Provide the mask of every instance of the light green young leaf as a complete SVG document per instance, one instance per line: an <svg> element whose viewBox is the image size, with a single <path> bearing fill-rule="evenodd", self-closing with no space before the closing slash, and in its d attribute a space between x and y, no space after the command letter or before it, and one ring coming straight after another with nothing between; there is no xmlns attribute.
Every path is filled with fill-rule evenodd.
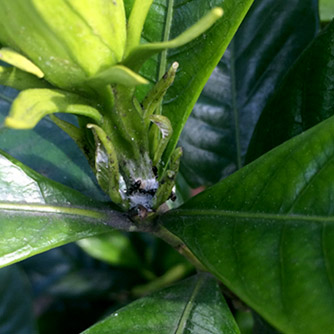
<svg viewBox="0 0 334 334"><path fill-rule="evenodd" d="M11 87L16 89L21 90L33 88L51 88L51 85L44 80L39 79L35 76L28 73L20 70L14 67L6 67L0 66L0 85Z"/></svg>
<svg viewBox="0 0 334 334"><path fill-rule="evenodd" d="M77 244L90 255L98 260L106 262L112 265L117 266L131 268L140 268L141 261L131 243L129 238L120 231L112 231L112 232L98 236L88 238L84 239L78 241Z"/></svg>
<svg viewBox="0 0 334 334"><path fill-rule="evenodd" d="M332 117L271 151L218 184L200 194L176 210L171 211L161 218L167 229L181 239L200 261L230 289L272 325L284 333L295 334L310 334L329 333L334 326L334 198L334 147L333 143L334 121Z"/></svg>
<svg viewBox="0 0 334 334"><path fill-rule="evenodd" d="M188 279L178 284L155 293L149 296L139 299L114 313L110 316L83 332L83 334L123 334L127 333L140 334L156 333L163 334L240 334L239 330L215 280L207 274L199 274L198 275Z"/></svg>
<svg viewBox="0 0 334 334"><path fill-rule="evenodd" d="M119 166L117 157L117 153L110 139L106 134L103 129L93 124L88 124L87 127L93 131L95 137L96 147L95 160L96 176L97 180L101 187L109 196L114 203L118 204L122 204L122 198L119 189L120 185L119 184L120 177Z"/></svg>
<svg viewBox="0 0 334 334"><path fill-rule="evenodd" d="M172 135L173 131L171 124L168 118L164 116L160 115L151 115L149 118L151 122L157 126L161 135L159 139L157 139L157 144L155 148L154 146L153 157L153 165L156 166L159 164L162 155ZM153 131L157 128L152 128Z"/></svg>
<svg viewBox="0 0 334 334"><path fill-rule="evenodd" d="M332 0L319 0L319 4L320 14L321 21L327 22L332 20L334 17L334 4Z"/></svg>
<svg viewBox="0 0 334 334"><path fill-rule="evenodd" d="M70 242L108 232L113 228L126 228L129 224L128 220L120 213L112 210L109 206L100 204L69 188L43 177L2 152L0 156L0 267L19 261L34 255Z"/></svg>
<svg viewBox="0 0 334 334"><path fill-rule="evenodd" d="M70 5L66 7L72 11L73 11L74 16L80 17L85 25L90 28L93 36L88 37L92 39L95 38L107 46L114 53L117 60L120 61L123 57L125 48L126 40L127 25L125 15L123 0L71 0ZM83 40L77 37L77 41L73 41L76 46L79 50L80 56L85 57L85 61L92 63L101 57L106 57L101 53L101 49L90 50L90 49L83 50L82 47L89 47L89 43L82 44ZM48 12L48 9L52 17L52 9L48 2L46 5L45 1L41 0L41 2ZM60 0L56 0L57 6ZM60 29L67 29L64 26ZM82 32L79 31L79 37Z"/></svg>
<svg viewBox="0 0 334 334"><path fill-rule="evenodd" d="M95 177L87 160L73 140L63 131L60 131L58 127L47 118L43 118L34 129L24 131L6 128L0 129L1 137L1 149L31 168L45 176L79 191L89 197L104 201L108 200L97 184ZM5 117L8 115L11 104L17 94L14 90L0 85L0 124L3 124ZM77 124L75 116L67 114L63 116L73 124ZM2 100L3 95L6 100Z"/></svg>
<svg viewBox="0 0 334 334"><path fill-rule="evenodd" d="M149 10L154 0L135 0L133 4L130 16L128 20L127 27L127 40L126 44L125 57L131 52L133 48L138 46L140 42L142 30Z"/></svg>
<svg viewBox="0 0 334 334"><path fill-rule="evenodd" d="M35 64L25 57L17 52L9 48L1 48L0 51L0 60L1 60L22 70L23 71L30 73L36 76L40 79L44 77L44 74Z"/></svg>
<svg viewBox="0 0 334 334"><path fill-rule="evenodd" d="M132 87L143 84L147 84L148 82L147 80L139 75L128 68L124 66L120 65L116 65L95 75L88 80L88 83L92 83L92 84L97 86L101 85L118 84L124 85L130 87Z"/></svg>
<svg viewBox="0 0 334 334"><path fill-rule="evenodd" d="M125 65L137 71L138 71L144 62L152 56L157 53L159 53L165 49L176 48L186 44L195 39L209 29L217 20L223 16L223 12L222 8L217 7L212 9L209 13L202 18L192 26L174 39L158 43L149 43L140 45L135 48L124 61Z"/></svg>
<svg viewBox="0 0 334 334"><path fill-rule="evenodd" d="M163 177L161 181L161 185L158 189L154 198L154 208L158 208L162 204L166 202L171 196L173 193L173 189L175 185L176 178L179 170L180 161L182 154L182 147L177 147L173 153L172 158L171 156L169 167Z"/></svg>
<svg viewBox="0 0 334 334"><path fill-rule="evenodd" d="M20 93L13 103L9 115L5 120L5 125L8 127L18 129L31 129L46 115L59 112L69 113L88 117L99 123L102 121L102 116L97 109L91 106L89 101L75 94L59 90L41 89L29 89Z"/></svg>
<svg viewBox="0 0 334 334"><path fill-rule="evenodd" d="M177 70L179 66L178 62L174 62L168 71L164 75L155 85L150 91L145 98L142 103L142 108L144 112L144 118L145 120L156 111L156 109L160 106L165 95L169 87L173 84Z"/></svg>
<svg viewBox="0 0 334 334"><path fill-rule="evenodd" d="M13 1L0 1L0 41L3 46L11 47L25 55L45 73L45 78L57 87L70 90L77 89L81 91L86 88L86 79L102 70L110 67L121 61L124 53L126 40L126 22L123 1L119 0L73 0L69 1L59 0L51 0L47 1L41 0L28 1L24 0L17 0Z"/></svg>
<svg viewBox="0 0 334 334"><path fill-rule="evenodd" d="M84 129L78 127L69 122L68 122L57 117L53 114L50 114L49 116L52 122L69 136L70 136L77 145L86 156L86 157L89 163L91 159L89 149L88 150L86 139L84 135Z"/></svg>

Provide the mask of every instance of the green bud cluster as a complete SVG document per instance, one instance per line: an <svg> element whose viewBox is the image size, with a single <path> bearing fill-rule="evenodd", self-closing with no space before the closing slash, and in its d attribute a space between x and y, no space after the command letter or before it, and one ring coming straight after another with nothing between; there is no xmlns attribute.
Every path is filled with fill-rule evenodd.
<svg viewBox="0 0 334 334"><path fill-rule="evenodd" d="M0 66L0 84L11 86L22 91L15 100L5 121L7 127L22 129L32 129L44 116L49 115L53 122L72 137L87 157L101 187L113 201L125 210L137 210L143 217L145 212L154 211L171 196L182 150L176 150L168 166L162 166L160 160L173 132L170 121L159 112L164 95L174 80L178 66L175 62L143 100L139 102L135 97L135 87L148 82L139 73L140 68L150 57L169 48L175 48L187 43L207 30L223 13L222 8L215 8L194 25L173 40L153 43L140 44L142 30L153 0L134 0L128 20L122 0L0 0L0 9L0 60L11 66ZM66 122L52 114L59 112L75 114L78 118L78 125Z"/></svg>

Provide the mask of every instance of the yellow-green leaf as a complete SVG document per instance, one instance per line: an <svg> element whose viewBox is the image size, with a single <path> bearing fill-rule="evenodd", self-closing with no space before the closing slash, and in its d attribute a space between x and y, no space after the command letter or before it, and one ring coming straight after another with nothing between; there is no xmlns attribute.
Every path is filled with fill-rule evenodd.
<svg viewBox="0 0 334 334"><path fill-rule="evenodd" d="M126 27L124 6L122 0L97 0L93 1L83 0L52 0L48 1L40 0L13 0L9 1L0 1L0 43L4 46L10 47L25 55L45 73L45 78L55 86L65 89L79 89L85 88L87 78L118 63L122 59L125 47L126 37Z"/></svg>
<svg viewBox="0 0 334 334"><path fill-rule="evenodd" d="M147 80L138 74L126 67L121 65L117 65L110 68L99 73L93 77L88 80L88 82L95 86L101 85L105 86L111 84L121 84L130 87L136 86L142 84L147 84L148 82Z"/></svg>
<svg viewBox="0 0 334 334"><path fill-rule="evenodd" d="M332 20L334 17L334 4L333 0L319 0L319 4L320 16L321 20L326 22Z"/></svg>
<svg viewBox="0 0 334 334"><path fill-rule="evenodd" d="M154 0L135 0L132 9L128 22L126 52L126 57L130 53L133 48L139 45L142 31L148 12Z"/></svg>
<svg viewBox="0 0 334 334"><path fill-rule="evenodd" d="M5 125L8 127L18 129L31 129L46 115L58 112L70 113L80 115L91 118L99 123L101 121L102 117L98 110L88 104L90 102L75 94L58 90L42 89L29 89L20 93L13 103L9 115L5 120Z"/></svg>
<svg viewBox="0 0 334 334"><path fill-rule="evenodd" d="M43 78L44 74L35 64L25 57L17 52L9 48L1 48L0 51L0 60L1 60L22 70L23 71L33 74L39 78Z"/></svg>
<svg viewBox="0 0 334 334"><path fill-rule="evenodd" d="M6 86L14 88L20 90L31 88L49 88L51 87L45 80L39 79L36 76L23 71L15 67L6 67L0 66L0 84Z"/></svg>
<svg viewBox="0 0 334 334"><path fill-rule="evenodd" d="M167 41L156 43L150 43L141 45L135 48L129 55L124 62L127 66L136 70L139 70L144 61L153 55L162 51L166 49L176 48L188 43L202 34L212 26L218 19L222 17L223 13L223 8L217 7L212 9L209 13L202 18L196 23L187 30L174 39Z"/></svg>

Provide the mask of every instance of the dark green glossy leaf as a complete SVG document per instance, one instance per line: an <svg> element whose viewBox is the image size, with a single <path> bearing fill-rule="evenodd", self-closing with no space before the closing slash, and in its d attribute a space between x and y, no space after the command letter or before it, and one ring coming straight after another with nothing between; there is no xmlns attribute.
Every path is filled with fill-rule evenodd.
<svg viewBox="0 0 334 334"><path fill-rule="evenodd" d="M146 78L153 83L166 72L170 65L176 60L180 66L173 85L168 91L163 103L163 114L170 119L174 131L163 160L168 161L177 142L183 127L207 79L218 62L251 4L254 0L216 0L210 1L202 0L198 1L164 0L155 0L150 10L144 28L142 38L147 42L155 42L174 38L179 35L205 15L212 8L220 6L224 9L224 16L208 31L190 43L179 48L163 52L161 56L154 57L145 63L140 73ZM150 87L148 86L138 87L138 94L141 100ZM128 0L124 2L128 10L133 1Z"/></svg>
<svg viewBox="0 0 334 334"><path fill-rule="evenodd" d="M15 266L0 269L0 333L7 334L15 333L16 334L33 334L37 333L33 315L32 294L30 285L24 272Z"/></svg>
<svg viewBox="0 0 334 334"><path fill-rule="evenodd" d="M216 68L205 87L187 123L180 139L180 145L184 150L184 156L181 162L181 171L186 179L193 187L214 184L241 166L255 125L264 107L275 91L287 71L314 37L319 25L316 0L296 0L290 1L287 7L287 0L261 0L254 3L238 30L222 60Z"/></svg>
<svg viewBox="0 0 334 334"><path fill-rule="evenodd" d="M311 334L328 333L334 326L334 208L333 204L334 190L334 147L333 143L334 121L332 117L275 149L240 170L220 183L195 197L180 208L166 214L161 218L166 227L183 241L201 262L213 273L222 280L224 284L270 323L285 333L294 334Z"/></svg>
<svg viewBox="0 0 334 334"><path fill-rule="evenodd" d="M84 334L92 334L96 333L101 334L107 333L120 334L128 333L139 334L157 333L162 334L180 334L184 333L195 334L237 334L239 331L215 280L211 277L205 274L200 274L178 284L138 300L119 310L104 320L85 331Z"/></svg>
<svg viewBox="0 0 334 334"><path fill-rule="evenodd" d="M249 149L247 156L248 161L252 160L292 137L311 127L334 114L334 97L333 93L334 85L334 21L324 31L319 34L288 74L273 98L268 104L264 110L256 127Z"/></svg>
<svg viewBox="0 0 334 334"><path fill-rule="evenodd" d="M4 266L66 243L107 232L111 230L111 225L120 223L119 228L124 223L128 223L125 217L105 205L104 207L75 191L53 181L49 180L23 165L7 155L3 152L0 156L0 266Z"/></svg>
<svg viewBox="0 0 334 334"><path fill-rule="evenodd" d="M106 200L106 198L96 184L94 175L81 151L69 136L47 119L43 119L33 130L15 130L0 128L0 148L30 167L47 177L77 190L88 196L92 197L99 200ZM9 112L10 105L17 93L14 90L0 86L0 125L3 121Z"/></svg>

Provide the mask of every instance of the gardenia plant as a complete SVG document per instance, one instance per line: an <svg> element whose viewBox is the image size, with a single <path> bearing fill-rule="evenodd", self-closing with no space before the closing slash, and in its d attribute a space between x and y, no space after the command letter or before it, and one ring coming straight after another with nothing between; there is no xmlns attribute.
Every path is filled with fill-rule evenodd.
<svg viewBox="0 0 334 334"><path fill-rule="evenodd" d="M169 334L332 334L334 326L334 147L333 143L334 123L334 22L319 21L318 0L0 0L0 115L3 125L0 129L0 268L0 291L0 332L36 334L35 317L41 332L55 332ZM37 315L33 315L27 277L34 290ZM192 198L189 188L199 187L204 191ZM75 313L64 306L69 300L75 303ZM53 307L63 310L61 318L54 317Z"/></svg>
<svg viewBox="0 0 334 334"><path fill-rule="evenodd" d="M51 119L74 139L86 156L102 189L109 195L111 200L126 210L135 209L142 218L156 210L171 197L182 149L175 149L164 165L161 160L173 131L169 118L161 114L161 102L168 88L173 82L178 66L176 61L140 102L135 95L135 87L149 82L138 73L142 66L150 58L166 49L180 47L199 36L213 25L223 14L222 8L215 8L194 25L172 40L154 43L141 43L141 35L145 20L153 0L135 1L127 22L123 1L52 1L9 1L0 2L0 42L3 46L0 50L0 60L15 67L3 69L2 83L23 90L16 99L5 122L5 126L17 129L32 129L45 115L51 115ZM71 113L79 116L79 126L72 125L51 114L56 112Z"/></svg>

